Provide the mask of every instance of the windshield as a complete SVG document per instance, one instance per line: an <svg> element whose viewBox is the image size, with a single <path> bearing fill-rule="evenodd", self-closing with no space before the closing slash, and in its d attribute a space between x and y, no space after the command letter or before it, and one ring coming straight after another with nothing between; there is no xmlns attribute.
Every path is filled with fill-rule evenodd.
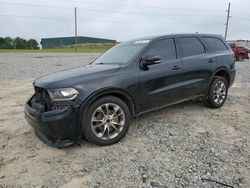
<svg viewBox="0 0 250 188"><path fill-rule="evenodd" d="M124 64L128 62L130 60L144 48L145 44L139 44L134 43L130 44L120 44L110 49L98 58L92 63L96 64Z"/></svg>

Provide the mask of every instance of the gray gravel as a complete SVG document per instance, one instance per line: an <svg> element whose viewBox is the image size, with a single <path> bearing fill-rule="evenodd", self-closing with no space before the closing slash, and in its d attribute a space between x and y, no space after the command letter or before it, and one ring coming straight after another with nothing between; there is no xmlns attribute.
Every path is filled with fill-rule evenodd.
<svg viewBox="0 0 250 188"><path fill-rule="evenodd" d="M32 78L36 78L44 74L52 73L53 72L70 68L84 65L89 63L99 56L99 54L95 54L91 53L90 54L72 53L28 53L24 54L18 53L0 53L0 68L1 72L0 79L14 79L18 78L21 79Z"/></svg>
<svg viewBox="0 0 250 188"><path fill-rule="evenodd" d="M3 89L0 93L0 103L1 107L0 118L0 186L45 187L169 187L250 187L250 78L250 61L237 62L237 77L234 86L230 88L227 103L220 109L208 109L198 100L187 102L142 115L132 120L130 129L124 140L115 145L106 147L99 147L88 143L84 140L77 145L61 150L44 145L35 135L33 131L23 118L23 105L28 96L33 93L31 83L34 78L55 71L82 65L95 58L99 54L0 54L0 85Z"/></svg>

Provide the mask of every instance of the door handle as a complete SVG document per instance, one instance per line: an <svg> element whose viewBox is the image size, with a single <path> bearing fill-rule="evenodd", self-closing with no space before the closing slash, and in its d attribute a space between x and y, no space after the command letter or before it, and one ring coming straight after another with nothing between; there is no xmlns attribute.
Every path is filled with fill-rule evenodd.
<svg viewBox="0 0 250 188"><path fill-rule="evenodd" d="M208 63L211 63L216 62L216 59L210 59L209 58Z"/></svg>
<svg viewBox="0 0 250 188"><path fill-rule="evenodd" d="M177 66L173 66L172 68L173 70L177 70L181 68L182 67L175 65Z"/></svg>

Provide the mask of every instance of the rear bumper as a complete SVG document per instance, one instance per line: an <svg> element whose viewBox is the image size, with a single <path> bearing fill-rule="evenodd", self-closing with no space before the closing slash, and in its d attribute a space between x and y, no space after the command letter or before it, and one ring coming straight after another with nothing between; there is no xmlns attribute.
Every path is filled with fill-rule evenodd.
<svg viewBox="0 0 250 188"><path fill-rule="evenodd" d="M78 141L81 136L80 124L78 120L79 113L79 109L71 106L68 106L63 109L45 112L42 113L30 107L29 102L25 103L25 117L27 121L34 129L37 136L44 142L49 145L60 148L66 147Z"/></svg>

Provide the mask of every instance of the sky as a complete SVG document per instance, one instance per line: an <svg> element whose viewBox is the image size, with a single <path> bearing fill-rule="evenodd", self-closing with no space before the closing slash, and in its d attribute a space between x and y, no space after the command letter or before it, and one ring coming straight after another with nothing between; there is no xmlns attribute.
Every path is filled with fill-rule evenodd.
<svg viewBox="0 0 250 188"><path fill-rule="evenodd" d="M77 7L78 31L78 36L85 36L112 39L119 41L124 41L144 36L159 35L171 33L210 33L224 35L228 4L229 0L135 0L55 0L27 0L23 1L17 0L0 0L0 37L7 37L5 36L15 37L19 36L27 39L34 38L40 42L41 38L74 36L74 7ZM228 40L232 40L241 39L250 40L250 5L249 0L231 0L231 8L228 33Z"/></svg>

